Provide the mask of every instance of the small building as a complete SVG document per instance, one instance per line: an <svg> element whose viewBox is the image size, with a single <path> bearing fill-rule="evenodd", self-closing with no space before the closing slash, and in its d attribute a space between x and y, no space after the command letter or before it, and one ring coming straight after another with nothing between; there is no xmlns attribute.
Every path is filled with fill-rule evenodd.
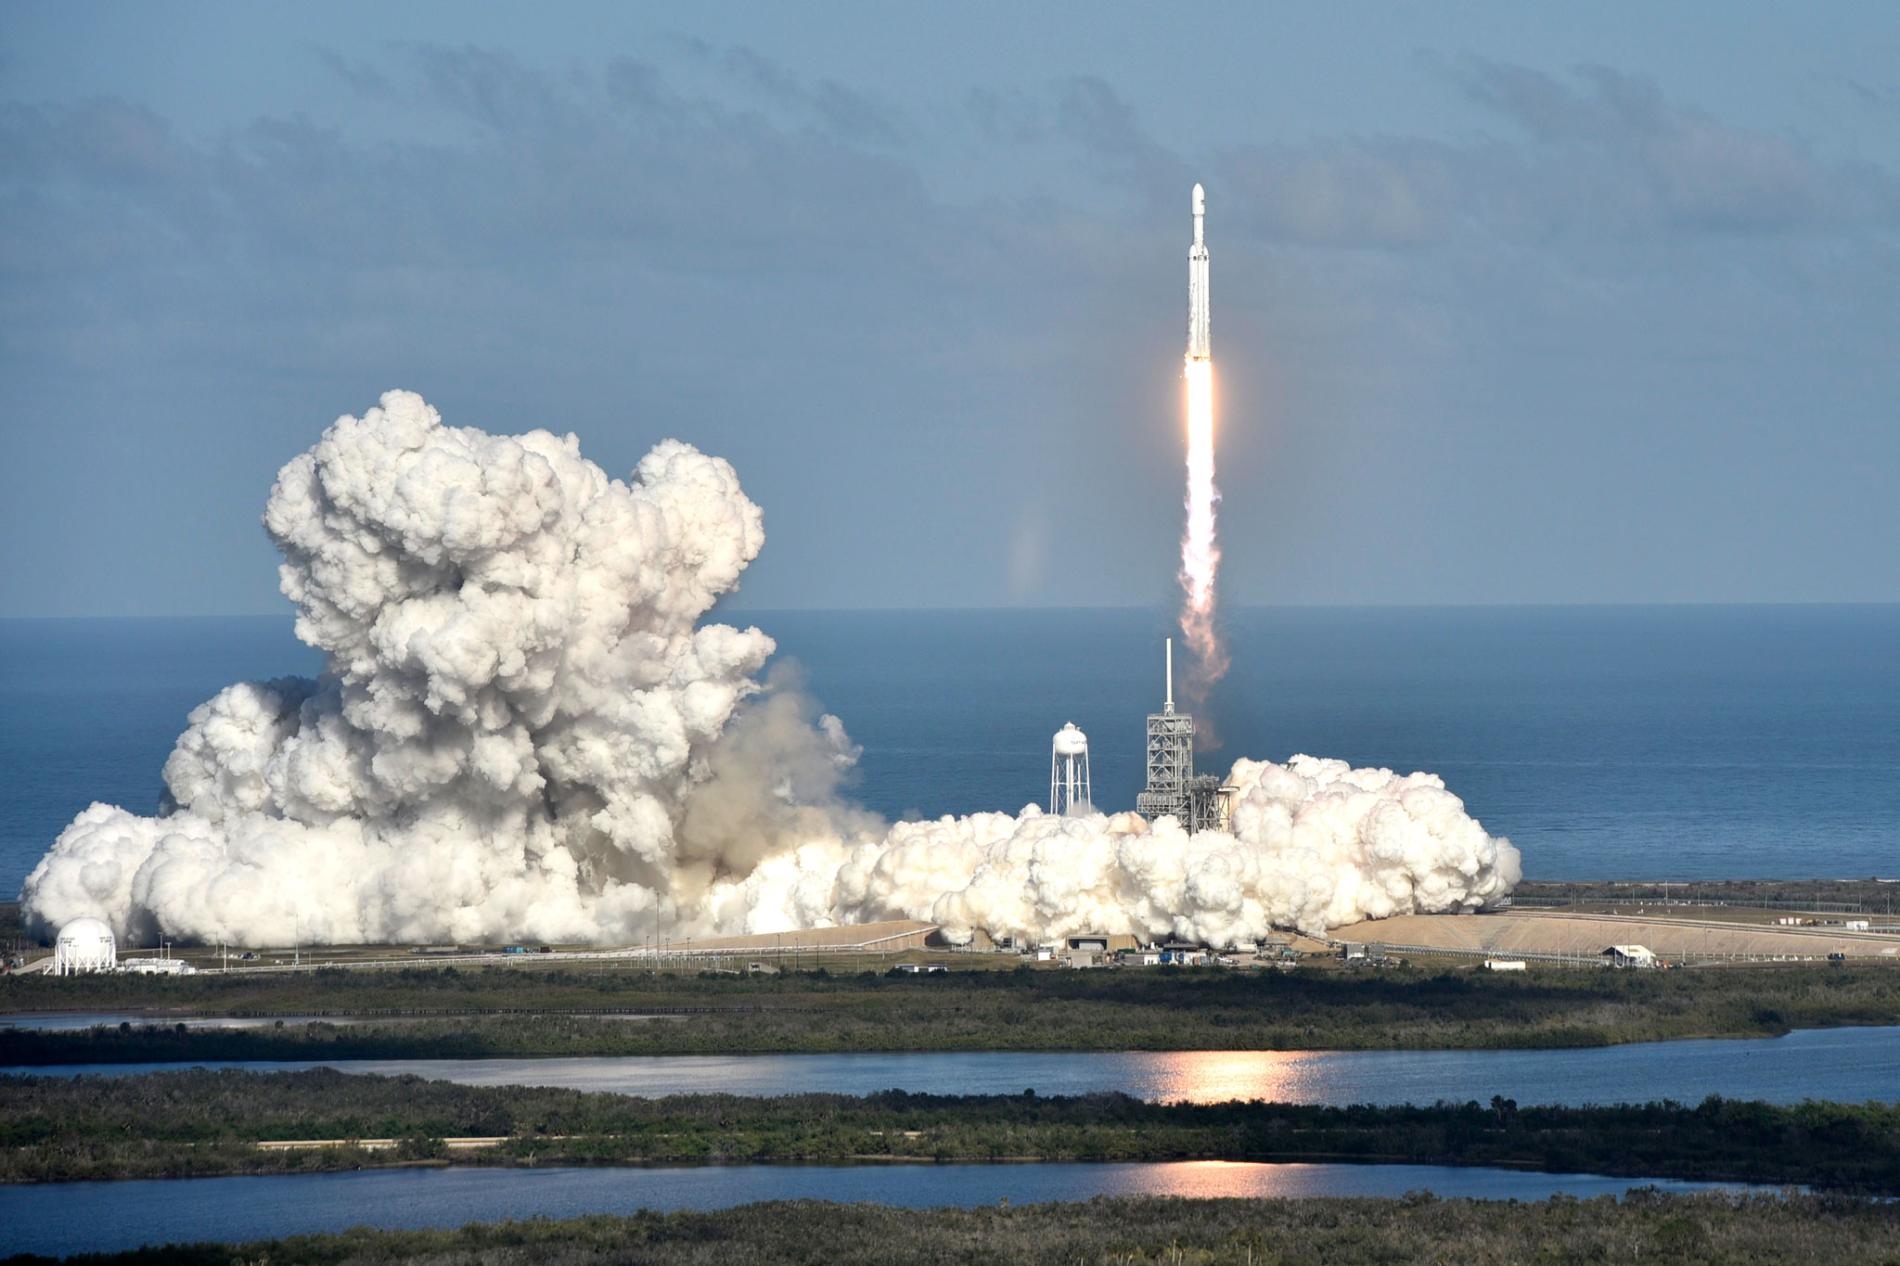
<svg viewBox="0 0 1900 1266"><path fill-rule="evenodd" d="M1601 956L1608 959L1611 966L1619 968L1654 968L1660 965L1655 953L1646 947L1638 945L1614 945L1603 950Z"/></svg>
<svg viewBox="0 0 1900 1266"><path fill-rule="evenodd" d="M1486 970L1497 972L1523 972L1527 970L1527 963L1523 960L1495 959L1484 959L1483 965Z"/></svg>
<svg viewBox="0 0 1900 1266"><path fill-rule="evenodd" d="M1085 950L1101 955L1112 954L1141 948L1141 943L1136 936L1126 933L1109 933L1086 931L1069 935L1058 943L1068 951Z"/></svg>
<svg viewBox="0 0 1900 1266"><path fill-rule="evenodd" d="M1119 961L1117 956L1123 952L1136 948L1135 938L1129 935L1085 932L1070 935L1064 938L1060 952L1063 960L1069 967L1091 967L1107 965Z"/></svg>
<svg viewBox="0 0 1900 1266"><path fill-rule="evenodd" d="M173 976L195 974L196 969L188 962L167 956L155 958L138 958L125 960L120 966L119 970L124 973L132 974Z"/></svg>
<svg viewBox="0 0 1900 1266"><path fill-rule="evenodd" d="M894 970L907 974L935 974L947 972L947 968L941 964L913 963L899 963Z"/></svg>
<svg viewBox="0 0 1900 1266"><path fill-rule="evenodd" d="M112 929L102 920L87 917L74 920L61 929L56 939L52 974L59 976L111 972L117 969L116 940Z"/></svg>
<svg viewBox="0 0 1900 1266"><path fill-rule="evenodd" d="M1196 966L1204 964L1209 961L1209 954L1205 946L1179 940L1170 940L1159 945L1159 960L1162 965L1177 966Z"/></svg>

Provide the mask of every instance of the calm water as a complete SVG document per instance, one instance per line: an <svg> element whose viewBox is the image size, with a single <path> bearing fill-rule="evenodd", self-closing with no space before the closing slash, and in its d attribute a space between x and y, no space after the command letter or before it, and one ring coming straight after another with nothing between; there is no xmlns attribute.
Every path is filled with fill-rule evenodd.
<svg viewBox="0 0 1900 1266"><path fill-rule="evenodd" d="M1231 622L1235 669L1211 712L1231 755L1283 757L1301 751L1442 774L1488 827L1517 841L1535 878L1832 877L1900 874L1900 605L1878 607L1310 609L1240 611ZM1046 795L1050 733L1070 719L1090 733L1098 804L1130 805L1139 781L1143 716L1158 701L1161 614L1137 611L756 613L734 619L761 625L808 671L810 689L865 748L856 795L889 816L1016 808ZM10 773L0 812L0 891L12 891L60 828L93 798L149 811L158 800L160 767L190 708L233 679L314 672L318 657L293 639L288 618L199 620L0 621L0 766Z"/></svg>
<svg viewBox="0 0 1900 1266"><path fill-rule="evenodd" d="M1084 1200L1104 1195L1168 1195L1201 1197L1395 1196L1426 1190L1444 1197L1534 1200L1561 1194L1583 1198L1622 1194L1632 1186L1651 1185L1672 1192L1710 1189L1714 1184L1430 1166L1183 1162L1154 1164L1040 1164L984 1166L629 1168L512 1170L469 1168L0 1187L0 1250L54 1254L119 1250L179 1240L237 1241L365 1226L414 1229L539 1216L559 1218L640 1210L708 1210L765 1200L808 1199L931 1207Z"/></svg>
<svg viewBox="0 0 1900 1266"><path fill-rule="evenodd" d="M461 1060L341 1060L325 1065L349 1072L415 1076L478 1085L531 1084L652 1096L721 1092L755 1097L816 1091L860 1095L893 1088L927 1093L1072 1095L1114 1090L1157 1101L1250 1099L1341 1105L1485 1101L1498 1094L1526 1104L1588 1104L1670 1099L1694 1104L1712 1094L1787 1104L1811 1098L1856 1102L1900 1099L1900 1027L1801 1031L1776 1039L1672 1042L1547 1051L1189 1052L976 1053L875 1055L703 1056ZM124 1075L181 1067L164 1063L0 1068L0 1073ZM275 1069L315 1067L315 1062L255 1062L210 1066Z"/></svg>

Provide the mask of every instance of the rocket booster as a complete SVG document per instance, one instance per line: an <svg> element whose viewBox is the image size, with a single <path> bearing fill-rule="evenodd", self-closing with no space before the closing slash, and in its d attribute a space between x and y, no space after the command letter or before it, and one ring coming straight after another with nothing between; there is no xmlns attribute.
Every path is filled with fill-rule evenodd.
<svg viewBox="0 0 1900 1266"><path fill-rule="evenodd" d="M1189 316L1186 358L1190 361L1211 359L1209 303L1209 257L1204 238L1205 194L1201 184L1195 183L1192 193L1193 239L1189 254Z"/></svg>

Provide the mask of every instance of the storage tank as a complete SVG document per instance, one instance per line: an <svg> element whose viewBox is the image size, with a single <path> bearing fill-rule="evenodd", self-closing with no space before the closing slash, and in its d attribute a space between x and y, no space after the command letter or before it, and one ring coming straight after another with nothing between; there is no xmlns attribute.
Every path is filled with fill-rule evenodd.
<svg viewBox="0 0 1900 1266"><path fill-rule="evenodd" d="M116 970L116 942L112 929L102 920L87 917L72 921L61 929L56 940L53 974L63 976Z"/></svg>

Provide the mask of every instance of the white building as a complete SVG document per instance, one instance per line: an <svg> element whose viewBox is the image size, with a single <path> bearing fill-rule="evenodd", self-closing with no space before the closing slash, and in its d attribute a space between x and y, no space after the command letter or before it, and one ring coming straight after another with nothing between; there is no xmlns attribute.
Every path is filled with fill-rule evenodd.
<svg viewBox="0 0 1900 1266"><path fill-rule="evenodd" d="M117 966L116 941L113 932L107 924L97 918L80 918L69 923L59 931L55 947L53 974L59 976L115 971Z"/></svg>

